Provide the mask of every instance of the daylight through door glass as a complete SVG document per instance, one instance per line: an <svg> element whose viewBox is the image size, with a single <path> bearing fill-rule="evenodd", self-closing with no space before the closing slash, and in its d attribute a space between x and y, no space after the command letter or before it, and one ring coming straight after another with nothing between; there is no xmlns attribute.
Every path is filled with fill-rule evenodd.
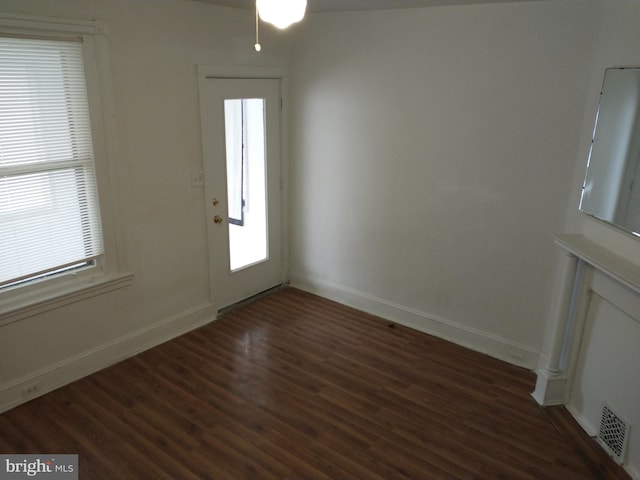
<svg viewBox="0 0 640 480"><path fill-rule="evenodd" d="M228 99L224 101L225 119L226 158L229 236L230 271L235 271L268 259L267 211L266 192L264 99L255 99Z"/></svg>

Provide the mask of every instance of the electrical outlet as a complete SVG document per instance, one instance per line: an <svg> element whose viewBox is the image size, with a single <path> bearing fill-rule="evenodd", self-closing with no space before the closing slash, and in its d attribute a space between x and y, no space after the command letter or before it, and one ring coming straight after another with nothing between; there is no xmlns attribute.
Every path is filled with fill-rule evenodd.
<svg viewBox="0 0 640 480"><path fill-rule="evenodd" d="M201 171L197 172L191 172L191 185L192 187L196 187L203 186L204 184L204 173Z"/></svg>
<svg viewBox="0 0 640 480"><path fill-rule="evenodd" d="M31 384L24 387L23 386L22 392L23 398L28 399L30 399L36 397L40 392L40 386L39 382L36 382Z"/></svg>

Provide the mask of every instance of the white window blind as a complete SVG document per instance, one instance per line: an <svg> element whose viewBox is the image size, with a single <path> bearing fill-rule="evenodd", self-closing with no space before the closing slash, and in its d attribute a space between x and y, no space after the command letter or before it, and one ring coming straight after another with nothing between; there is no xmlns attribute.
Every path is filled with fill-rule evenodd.
<svg viewBox="0 0 640 480"><path fill-rule="evenodd" d="M101 225L97 197L93 150L81 42L0 37L0 288L24 280L86 264L103 254Z"/></svg>

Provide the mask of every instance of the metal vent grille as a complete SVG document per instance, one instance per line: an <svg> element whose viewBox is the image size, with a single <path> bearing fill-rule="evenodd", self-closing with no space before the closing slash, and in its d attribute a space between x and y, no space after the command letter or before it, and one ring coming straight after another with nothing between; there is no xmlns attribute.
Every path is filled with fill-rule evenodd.
<svg viewBox="0 0 640 480"><path fill-rule="evenodd" d="M629 435L629 424L613 411L609 405L605 404L603 408L601 421L597 439L602 446L609 452L618 463L623 463L627 440Z"/></svg>

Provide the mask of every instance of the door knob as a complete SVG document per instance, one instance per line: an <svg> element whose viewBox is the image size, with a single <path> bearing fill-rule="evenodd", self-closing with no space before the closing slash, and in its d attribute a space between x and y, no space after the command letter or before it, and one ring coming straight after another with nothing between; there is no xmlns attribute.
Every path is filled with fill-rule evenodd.
<svg viewBox="0 0 640 480"><path fill-rule="evenodd" d="M214 223L218 224L222 223L223 219L219 215L215 215L213 219Z"/></svg>

